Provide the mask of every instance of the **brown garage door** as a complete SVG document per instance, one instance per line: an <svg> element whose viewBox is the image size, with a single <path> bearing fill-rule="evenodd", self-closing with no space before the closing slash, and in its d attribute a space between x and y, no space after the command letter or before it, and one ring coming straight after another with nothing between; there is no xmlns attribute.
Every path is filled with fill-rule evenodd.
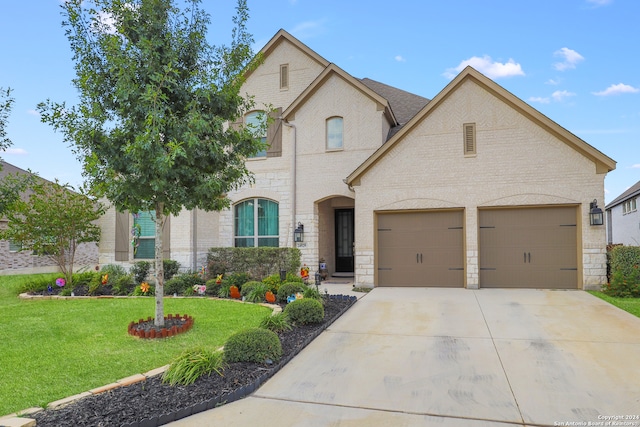
<svg viewBox="0 0 640 427"><path fill-rule="evenodd" d="M464 282L463 238L463 210L450 211L415 212L378 214L377 219L378 227L377 234L378 286L463 287Z"/></svg>
<svg viewBox="0 0 640 427"><path fill-rule="evenodd" d="M480 287L491 288L532 288L555 289L574 289L578 287L577 266L577 207L542 207L538 208L506 209L479 210L479 243Z"/></svg>

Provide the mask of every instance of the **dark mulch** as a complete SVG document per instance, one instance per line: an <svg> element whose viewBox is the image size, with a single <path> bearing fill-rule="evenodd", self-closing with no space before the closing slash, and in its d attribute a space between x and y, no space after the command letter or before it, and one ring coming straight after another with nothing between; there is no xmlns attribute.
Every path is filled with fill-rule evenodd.
<svg viewBox="0 0 640 427"><path fill-rule="evenodd" d="M341 296L325 298L325 318L322 324L296 327L292 330L280 334L283 350L282 360L276 365L270 366L252 363L235 363L227 365L222 376L215 374L198 379L194 384L187 386L172 386L162 383L161 376L152 377L146 381L84 398L74 403L56 410L45 410L29 417L36 419L38 427L90 426L94 427L121 426L158 426L213 407L236 400L251 392L269 377L276 372L323 330L348 309L356 300Z"/></svg>

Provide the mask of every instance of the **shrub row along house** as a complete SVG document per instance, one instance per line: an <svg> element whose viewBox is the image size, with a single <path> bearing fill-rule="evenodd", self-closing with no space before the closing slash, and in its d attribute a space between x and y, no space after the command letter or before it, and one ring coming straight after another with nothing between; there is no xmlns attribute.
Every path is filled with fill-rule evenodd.
<svg viewBox="0 0 640 427"><path fill-rule="evenodd" d="M212 247L280 246L300 248L303 262L315 270L323 259L331 275L353 275L357 286L414 286L573 288L598 289L606 280L605 226L590 224L590 212L604 201L604 176L616 167L614 161L475 70L467 67L431 100L367 79L357 78L331 63L282 29L262 48L263 63L247 76L242 92L255 96L256 110L245 113L244 124L256 124L268 113L272 120L263 138L270 147L247 161L256 181L230 194L232 209L217 213L190 211L171 217L165 229L166 255L195 270L205 263L206 251ZM153 212L135 216L110 209L103 218L100 263L127 263L153 257Z"/></svg>

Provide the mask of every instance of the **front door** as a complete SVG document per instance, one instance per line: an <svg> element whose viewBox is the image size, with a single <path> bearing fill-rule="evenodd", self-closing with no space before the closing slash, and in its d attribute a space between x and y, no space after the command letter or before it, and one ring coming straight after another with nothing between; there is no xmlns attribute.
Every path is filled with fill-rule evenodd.
<svg viewBox="0 0 640 427"><path fill-rule="evenodd" d="M354 209L335 209L335 234L336 272L354 272L354 256L353 252L354 236Z"/></svg>

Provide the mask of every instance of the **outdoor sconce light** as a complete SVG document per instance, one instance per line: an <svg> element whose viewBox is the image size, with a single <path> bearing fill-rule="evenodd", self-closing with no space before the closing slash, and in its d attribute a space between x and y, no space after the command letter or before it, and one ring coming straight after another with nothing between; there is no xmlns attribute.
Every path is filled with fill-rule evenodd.
<svg viewBox="0 0 640 427"><path fill-rule="evenodd" d="M590 212L589 210L590 225L594 226L595 225L603 225L603 212L597 205L597 201L595 198L592 203L591 201L590 204Z"/></svg>
<svg viewBox="0 0 640 427"><path fill-rule="evenodd" d="M302 223L298 222L298 226L297 227L294 231L294 242L303 242L304 240L304 226Z"/></svg>

